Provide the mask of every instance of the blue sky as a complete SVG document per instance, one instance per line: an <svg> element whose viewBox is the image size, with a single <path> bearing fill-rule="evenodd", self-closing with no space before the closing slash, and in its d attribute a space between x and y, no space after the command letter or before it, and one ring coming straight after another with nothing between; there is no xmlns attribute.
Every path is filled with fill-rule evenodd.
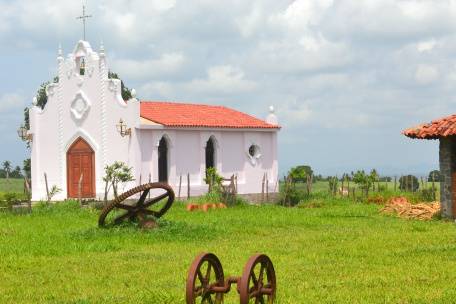
<svg viewBox="0 0 456 304"><path fill-rule="evenodd" d="M382 174L424 174L438 166L438 141L420 141L408 139L400 134L401 130L416 124L454 113L456 101L456 1L324 0L273 1L149 0L84 1L92 17L88 22L87 37L95 50L104 42L112 70L120 75L129 87L136 89L140 99L182 101L225 105L264 118L270 105L274 105L283 128L279 135L280 164L282 172L296 164L310 164L318 174L339 174L353 170L375 168ZM38 86L56 74L56 56L59 43L68 54L82 35L82 25L75 18L81 14L83 1L20 0L16 1L0 1L0 116L1 141L0 160L10 159L16 165L29 155L24 144L17 138L16 131L22 120L22 109L30 104Z"/></svg>

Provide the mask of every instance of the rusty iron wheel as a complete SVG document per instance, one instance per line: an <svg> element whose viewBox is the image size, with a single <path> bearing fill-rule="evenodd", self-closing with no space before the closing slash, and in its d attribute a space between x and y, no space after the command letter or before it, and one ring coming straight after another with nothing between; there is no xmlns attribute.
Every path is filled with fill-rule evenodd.
<svg viewBox="0 0 456 304"><path fill-rule="evenodd" d="M186 290L186 304L208 303L219 304L223 303L223 292L217 292L212 289L214 287L224 287L224 275L221 263L217 257L211 253L202 253L196 257L190 267L187 279Z"/></svg>
<svg viewBox="0 0 456 304"><path fill-rule="evenodd" d="M258 254L251 257L246 264L244 268L243 274L239 282L238 289L240 296L240 304L247 304L251 303L260 304L271 304L275 302L276 288L276 278L273 264L269 257L263 254Z"/></svg>
<svg viewBox="0 0 456 304"><path fill-rule="evenodd" d="M135 187L120 195L103 208L98 221L99 226L102 227L121 224L124 220L138 220L142 222L146 221L147 217L159 218L165 214L173 204L175 196L174 192L168 184L162 183L149 183ZM160 189L164 190L164 193L152 198L148 199L149 192L154 189ZM141 193L139 200L133 204L128 204L124 201L139 193ZM150 207L159 203L166 198L168 200L157 210L151 210ZM111 212L113 214L122 210L126 211L119 215L117 214L108 220L108 216Z"/></svg>

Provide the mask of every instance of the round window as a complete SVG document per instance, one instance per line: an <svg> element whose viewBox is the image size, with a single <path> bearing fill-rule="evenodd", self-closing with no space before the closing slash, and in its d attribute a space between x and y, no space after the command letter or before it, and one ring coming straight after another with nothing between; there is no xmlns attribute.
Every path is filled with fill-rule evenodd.
<svg viewBox="0 0 456 304"><path fill-rule="evenodd" d="M251 145L249 148L249 155L252 157L258 157L258 156L260 152L260 150L258 146L256 145Z"/></svg>

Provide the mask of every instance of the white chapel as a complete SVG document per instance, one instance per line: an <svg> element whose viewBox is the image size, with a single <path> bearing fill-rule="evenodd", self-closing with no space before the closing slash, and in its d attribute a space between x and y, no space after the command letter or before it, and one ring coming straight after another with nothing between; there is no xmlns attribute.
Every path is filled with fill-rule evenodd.
<svg viewBox="0 0 456 304"><path fill-rule="evenodd" d="M149 181L167 182L176 190L180 183L183 189L187 189L187 173L190 177L191 196L207 192L208 186L204 181L206 169L213 166L224 177L237 176L238 194L253 194L262 192L262 178L266 176L270 193L277 189L278 169L277 135L280 128L272 106L266 120L261 120L241 112L221 106L138 100L133 89L131 99L123 100L121 93L121 80L108 78L109 67L105 50L102 45L97 53L87 41L80 40L70 54L65 58L60 48L57 59L58 81L46 87L47 102L44 108L39 107L35 98L30 113L30 123L32 178L32 201L46 200L45 174L49 187L58 186L62 191L52 199L59 200L78 197L78 184L82 177L82 198L103 199L105 188L103 180L105 166L117 161L124 162L133 169L135 180L126 185L124 190Z"/></svg>

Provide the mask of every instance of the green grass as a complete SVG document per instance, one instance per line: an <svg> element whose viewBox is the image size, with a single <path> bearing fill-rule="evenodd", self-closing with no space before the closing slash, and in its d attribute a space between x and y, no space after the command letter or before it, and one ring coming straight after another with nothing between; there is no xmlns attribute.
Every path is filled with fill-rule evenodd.
<svg viewBox="0 0 456 304"><path fill-rule="evenodd" d="M249 256L257 252L264 252L270 256L275 265L278 283L278 303L453 303L456 296L454 285L456 278L456 254L455 227L453 223L442 221L421 222L380 215L377 206L352 203L336 199L319 202L320 208L287 208L276 206L250 206L240 205L229 209L190 213L186 212L183 204L175 204L162 222L159 229L145 232L130 226L108 230L96 228L98 211L78 208L75 203L65 203L50 207L35 208L31 215L0 214L0 303L184 303L185 283L188 267L196 255L203 251L215 252L220 258L228 275L239 275ZM240 303L233 290L224 303Z"/></svg>
<svg viewBox="0 0 456 304"><path fill-rule="evenodd" d="M22 179L12 179L12 178L8 180L3 178L0 178L0 192L3 193L8 192L19 193L23 193L24 189L24 180Z"/></svg>

